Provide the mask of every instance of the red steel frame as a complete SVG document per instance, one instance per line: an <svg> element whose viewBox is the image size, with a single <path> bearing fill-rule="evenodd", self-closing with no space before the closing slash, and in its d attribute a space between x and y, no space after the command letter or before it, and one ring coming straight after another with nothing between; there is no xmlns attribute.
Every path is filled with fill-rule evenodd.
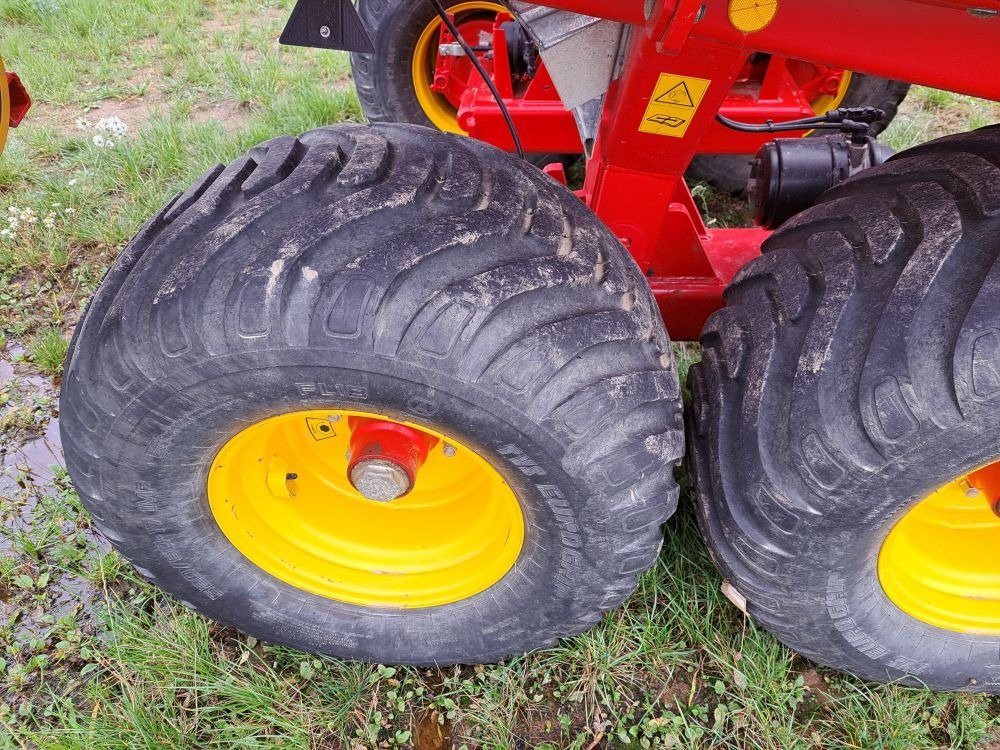
<svg viewBox="0 0 1000 750"><path fill-rule="evenodd" d="M736 121L761 123L767 120L790 120L816 115L811 102L823 95L836 95L845 71L827 66L815 66L808 78L801 74L805 65L802 61L791 61L779 56L771 56L766 63L746 64L719 112ZM533 153L582 154L584 149L576 123L571 113L565 109L545 65L540 64L536 75L516 91L506 56L498 56L493 60L483 60L504 100L504 104L515 123L525 152ZM438 82L432 88L453 101L459 101L457 120L462 129L472 137L512 151L513 143L503 114L488 88L482 85L477 72L469 65L463 68L468 78L457 77L452 73L455 57L438 57L435 76ZM764 135L735 131L713 122L698 146L700 154L752 154L770 138ZM510 17L500 14L493 29L493 49L504 49L505 35L500 25ZM441 44L455 41L442 25Z"/></svg>
<svg viewBox="0 0 1000 750"><path fill-rule="evenodd" d="M767 233L759 229L709 229L701 219L682 176L695 154L707 152L719 127L714 119L754 50L992 99L1000 100L1000 1L984 0L975 4L937 0L779 0L775 19L758 33L744 34L729 22L729 0L543 0L546 5L627 23L632 26L624 66L607 94L593 157L588 161L583 199L625 244L648 279L672 335L678 339L696 339L707 316L722 305L721 293L738 269L758 254ZM639 131L661 73L711 81L683 137L669 137ZM478 91L468 94L483 100Z"/></svg>

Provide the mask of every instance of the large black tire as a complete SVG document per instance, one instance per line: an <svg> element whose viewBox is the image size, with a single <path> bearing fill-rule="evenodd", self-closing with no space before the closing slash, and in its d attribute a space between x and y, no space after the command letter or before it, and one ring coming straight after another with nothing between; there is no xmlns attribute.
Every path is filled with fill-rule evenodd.
<svg viewBox="0 0 1000 750"><path fill-rule="evenodd" d="M854 72L841 107L875 107L884 111L887 116L873 123L872 130L876 135L884 131L895 117L909 90L909 84ZM688 179L705 182L717 190L735 195L745 195L750 174L753 155L699 155L694 158L686 173Z"/></svg>
<svg viewBox="0 0 1000 750"><path fill-rule="evenodd" d="M226 167L215 167L147 224L118 259L89 306L70 351L61 400L61 430L70 474L97 527L145 576L200 612L266 640L343 657L392 663L480 663L546 646L589 627L634 591L637 574L653 565L678 494L672 471L684 452L681 408L670 343L648 288L629 255L579 200L533 168L484 144L414 126L335 126L266 142ZM455 604L422 609L380 609L342 603L294 588L256 567L226 540L207 508L205 479L220 447L243 427L274 415L302 409L358 408L358 403L394 418L420 422L473 446L514 488L528 524L523 552L512 570L493 587Z"/></svg>
<svg viewBox="0 0 1000 750"><path fill-rule="evenodd" d="M372 38L376 50L374 54L351 53L352 72L358 97L365 115L373 123L408 123L434 127L417 98L412 73L412 63L417 42L422 32L437 16L431 3L409 0L360 0L357 8ZM542 154L527 154L527 160L538 167L561 160L567 167L580 157L576 155ZM456 6L466 0L444 0L445 9Z"/></svg>
<svg viewBox="0 0 1000 750"><path fill-rule="evenodd" d="M704 359L689 375L695 405L688 417L691 471L696 478L698 518L715 562L745 601L750 614L790 646L813 660L868 678L948 689L1000 692L1000 637L959 633L925 624L894 605L882 588L875 565L889 529L921 498L955 478L1000 457L1000 126L939 140L900 155L826 193L816 206L794 218L765 243L764 254L741 271L726 293L727 307L710 318L703 335Z"/></svg>

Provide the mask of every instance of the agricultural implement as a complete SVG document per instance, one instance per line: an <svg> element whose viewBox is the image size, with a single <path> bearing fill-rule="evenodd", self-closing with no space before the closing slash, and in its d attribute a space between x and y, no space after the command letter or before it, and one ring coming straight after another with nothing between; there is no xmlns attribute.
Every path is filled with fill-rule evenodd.
<svg viewBox="0 0 1000 750"><path fill-rule="evenodd" d="M548 0L546 5L363 0L358 4L300 0L282 38L291 43L351 49L362 104L376 124L335 126L267 141L229 165L213 168L148 222L115 262L76 331L63 380L61 424L68 469L98 528L150 579L204 614L268 640L349 658L418 665L485 662L549 645L591 626L626 599L655 560L679 495L674 471L686 456L702 532L732 601L791 647L814 660L870 679L1000 693L1000 308L1000 128L991 127L931 142L892 156L873 137L903 93L901 81L999 100L1000 43L1000 3L933 0L830 3L807 0ZM758 227L724 230L705 225L684 179L694 160L756 153L752 166L714 161L720 182L746 179ZM704 357L688 374L692 403L685 408L670 340L700 336ZM568 156L585 156L583 183L574 193L563 184ZM863 101L846 101L851 83L885 81Z"/></svg>

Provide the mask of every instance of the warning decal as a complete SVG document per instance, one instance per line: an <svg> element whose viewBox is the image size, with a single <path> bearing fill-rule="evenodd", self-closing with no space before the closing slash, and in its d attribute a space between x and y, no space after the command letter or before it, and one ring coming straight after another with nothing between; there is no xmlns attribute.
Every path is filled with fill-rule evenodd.
<svg viewBox="0 0 1000 750"><path fill-rule="evenodd" d="M337 436L330 419L307 417L306 420L309 431L313 438L318 441L329 439Z"/></svg>
<svg viewBox="0 0 1000 750"><path fill-rule="evenodd" d="M705 94L711 84L710 80L664 73L660 76L644 115L639 130L643 132L675 137L683 137Z"/></svg>

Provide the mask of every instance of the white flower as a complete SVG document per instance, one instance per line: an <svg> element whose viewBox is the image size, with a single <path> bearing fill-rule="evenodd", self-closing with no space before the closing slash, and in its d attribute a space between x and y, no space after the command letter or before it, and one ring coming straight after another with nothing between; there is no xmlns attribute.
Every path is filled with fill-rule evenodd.
<svg viewBox="0 0 1000 750"><path fill-rule="evenodd" d="M66 208L64 211L65 214L70 215L74 214L76 209L72 208Z"/></svg>
<svg viewBox="0 0 1000 750"><path fill-rule="evenodd" d="M78 117L75 121L75 127L80 130L86 130L90 128L90 124L88 120L82 117Z"/></svg>
<svg viewBox="0 0 1000 750"><path fill-rule="evenodd" d="M100 134L96 134L98 135L93 136L92 141L94 145L100 148L112 148L115 146L115 142L111 139L107 138Z"/></svg>
<svg viewBox="0 0 1000 750"><path fill-rule="evenodd" d="M56 215L54 212L50 212L43 220L43 223L46 228L51 229L55 227L56 219Z"/></svg>
<svg viewBox="0 0 1000 750"><path fill-rule="evenodd" d="M72 179L68 181L68 186L72 187L76 185L78 181L77 177Z"/></svg>
<svg viewBox="0 0 1000 750"><path fill-rule="evenodd" d="M13 236L13 231L10 229L4 229L0 231L0 238L9 238Z"/></svg>
<svg viewBox="0 0 1000 750"><path fill-rule="evenodd" d="M96 126L96 130L105 132L122 138L128 131L128 127L126 123L116 116L100 118Z"/></svg>

